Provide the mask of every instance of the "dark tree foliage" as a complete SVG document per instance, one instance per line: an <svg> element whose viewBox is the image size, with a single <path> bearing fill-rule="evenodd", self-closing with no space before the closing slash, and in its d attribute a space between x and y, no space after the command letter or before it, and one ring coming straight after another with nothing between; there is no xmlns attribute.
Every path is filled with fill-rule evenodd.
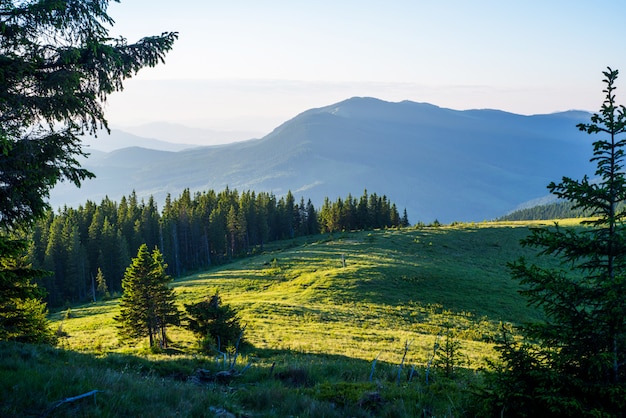
<svg viewBox="0 0 626 418"><path fill-rule="evenodd" d="M591 123L577 125L581 131L602 136L593 143L593 160L597 165L596 174L598 181L590 181L586 176L580 181L564 177L560 183L551 183L547 188L558 197L573 203L573 208L582 210L595 217L582 228L538 228L522 241L522 245L540 249L540 255L559 258L563 263L561 269L547 269L522 259L510 264L513 277L520 281L529 303L544 310L546 322L527 324L521 330L526 339L520 344L508 338L501 345L503 364L496 380L498 398L491 403L499 408L494 414L504 411L506 416L622 416L626 410L626 283L626 230L624 226L625 211L617 206L626 199L626 179L624 175L624 148L626 144L626 107L616 105L614 91L618 72L609 68L604 74L606 98L599 113L592 116Z"/></svg>
<svg viewBox="0 0 626 418"><path fill-rule="evenodd" d="M207 351L216 350L220 353L229 347L242 346L246 344L244 336L244 328L240 325L240 320L235 311L229 305L223 304L218 292L217 292L209 298L194 304L185 304L185 308L188 314L187 323L187 328L193 332L198 338L202 350Z"/></svg>
<svg viewBox="0 0 626 418"><path fill-rule="evenodd" d="M433 365L443 377L450 379L454 378L459 368L466 364L466 358L461 351L462 347L461 342L457 339L450 323L444 324L445 333L441 342L436 350Z"/></svg>
<svg viewBox="0 0 626 418"><path fill-rule="evenodd" d="M9 240L0 235L0 340L11 340L35 343L50 343L54 342L54 336L48 326L46 316L47 312L45 305L40 302L43 295L41 288L31 284L33 280L48 273L43 271L33 269L27 264L25 255L27 244L23 241Z"/></svg>
<svg viewBox="0 0 626 418"><path fill-rule="evenodd" d="M73 302L92 300L99 272L105 277L108 291L112 294L121 291L121 281L126 267L141 244L145 243L149 248L159 247L169 265L167 273L178 276L260 251L266 243L279 239L317 234L328 230L311 201L301 198L299 204L289 195L279 198L270 193L241 192L227 189L218 193L213 190L192 194L187 189L177 198L167 197L162 212L158 210L154 199L139 200L134 192L117 203L106 198L98 205L90 201L76 209L64 208L56 213L49 212L33 226L30 256L34 266L52 271L54 275L37 280L48 292L47 301L52 306L61 306L68 301ZM351 210L346 209L342 199L327 203L329 211L334 212L342 205L344 215L334 227L337 231L357 228L369 229L382 226L373 223L375 219L384 219L383 226L396 226L409 225L406 213L399 219L391 215L397 212L386 198L371 198L364 194L362 207L353 204ZM390 209L378 216L376 210L383 207ZM377 207L369 206L374 201ZM359 208L364 212L359 216Z"/></svg>
<svg viewBox="0 0 626 418"><path fill-rule="evenodd" d="M567 201L558 201L553 203L526 208L517 210L497 219L503 221L537 220L552 220L574 218L588 217L590 213L587 213L581 209L574 209L574 203Z"/></svg>
<svg viewBox="0 0 626 418"><path fill-rule="evenodd" d="M134 44L128 44L124 38L110 39L107 27L114 23L106 13L109 1L105 0L25 0L21 1L1 1L0 6L0 154L1 158L0 185L0 225L13 225L29 221L41 215L46 207L45 199L53 185L61 180L68 180L78 185L91 174L79 166L76 156L84 155L78 135L86 132L95 133L97 128L107 125L103 110L103 103L109 94L122 89L123 80L133 75L141 68L161 63L166 52L170 50L177 34L171 33L145 38Z"/></svg>
<svg viewBox="0 0 626 418"><path fill-rule="evenodd" d="M336 202L332 202L328 199L325 199L319 215L319 224L321 232L335 232L345 230L377 229L379 228L409 226L408 217L405 210L402 219L399 214L396 205L390 202L385 195L379 196L375 193L369 195L366 189L358 201L349 194L345 199L338 198Z"/></svg>
<svg viewBox="0 0 626 418"><path fill-rule="evenodd" d="M172 289L168 286L172 279L165 272L165 266L162 255L156 247L151 254L144 243L139 249L137 256L126 270L122 284L124 292L120 304L120 315L114 318L120 323L119 328L120 337L134 339L148 336L150 347L154 347L157 340L163 348L167 346L166 325L179 323L179 312L175 304L175 295Z"/></svg>
<svg viewBox="0 0 626 418"><path fill-rule="evenodd" d="M111 39L106 28L114 23L106 13L109 2L105 0L2 0L0 4L0 235L1 276L0 298L3 310L0 314L0 338L49 339L41 321L46 309L29 289L35 289L29 281L42 275L23 263L18 267L14 264L25 245L9 238L9 234L29 226L45 214L49 192L58 181L69 181L80 187L82 180L94 176L78 164L78 157L87 155L82 150L79 135L86 133L94 134L99 127L108 128L102 107L108 95L123 88L122 82L143 67L155 65L162 61L165 53L170 50L178 34L166 32L160 36L145 38L134 44L128 44L124 38ZM53 238L50 248L51 258L63 258L64 283L54 283L75 293L85 291L86 286L80 279L86 267L78 230L63 225L53 231L41 231ZM24 290L21 295L9 296L17 287ZM62 236L66 241L67 247L58 246ZM32 336L38 328L40 337Z"/></svg>
<svg viewBox="0 0 626 418"><path fill-rule="evenodd" d="M110 294L108 288L106 280L100 268L99 270L98 268L98 272L95 279L95 285L97 286L96 290L97 294L100 298L100 299L105 300L110 298Z"/></svg>

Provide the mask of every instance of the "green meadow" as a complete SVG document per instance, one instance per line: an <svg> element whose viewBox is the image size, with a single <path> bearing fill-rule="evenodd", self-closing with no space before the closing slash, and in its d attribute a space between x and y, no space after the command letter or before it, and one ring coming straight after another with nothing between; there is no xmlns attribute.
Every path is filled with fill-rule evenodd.
<svg viewBox="0 0 626 418"><path fill-rule="evenodd" d="M335 233L277 242L248 257L173 281L179 305L197 302L219 290L222 300L237 310L251 346L237 355L199 354L194 336L182 327L172 327L168 332L173 344L159 353L149 349L147 341L119 341L114 317L118 312L118 299L86 304L51 313L52 324L60 338L57 348L0 344L0 415L101 416L203 416L269 417L472 416L471 395L489 361L497 359L493 346L504 324L518 324L541 317L518 293L518 284L510 278L505 264L522 256L534 258L534 251L520 247L519 240L528 234L528 226L543 226L551 223L469 223L446 226ZM229 369L233 362L237 375L227 382L197 382L198 368L213 373ZM455 342L454 376L444 372L440 362L445 342ZM55 402L93 390L102 391L93 396L55 406ZM564 223L574 227L578 220Z"/></svg>

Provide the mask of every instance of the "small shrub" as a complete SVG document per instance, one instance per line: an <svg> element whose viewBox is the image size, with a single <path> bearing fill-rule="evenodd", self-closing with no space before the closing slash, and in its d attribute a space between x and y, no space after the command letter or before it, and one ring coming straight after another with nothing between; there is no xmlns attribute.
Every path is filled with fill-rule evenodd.
<svg viewBox="0 0 626 418"><path fill-rule="evenodd" d="M232 352L237 345L240 349L246 345L244 334L245 327L241 326L239 318L237 314L229 305L223 304L217 290L214 295L200 302L193 304L185 304L185 308L189 316L187 319L187 328L190 330L198 337L200 346L203 351L209 351L214 349L220 352L226 350L230 347Z"/></svg>
<svg viewBox="0 0 626 418"><path fill-rule="evenodd" d="M456 339L450 325L446 324L446 334L444 340L436 351L434 363L435 368L441 372L446 378L450 379L454 378L456 369L465 364L466 360L461 351L461 344L458 339Z"/></svg>

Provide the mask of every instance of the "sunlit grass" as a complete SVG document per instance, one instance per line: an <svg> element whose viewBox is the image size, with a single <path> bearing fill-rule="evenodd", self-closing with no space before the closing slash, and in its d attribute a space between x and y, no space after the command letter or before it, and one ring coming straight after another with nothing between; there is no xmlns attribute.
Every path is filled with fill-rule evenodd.
<svg viewBox="0 0 626 418"><path fill-rule="evenodd" d="M61 348L82 352L79 358L66 353L68 360L53 360L51 370L40 370L41 381L33 387L62 384L54 374L64 361L81 365L63 373L61 379L75 380L66 390L48 391L46 401L112 385L113 381L124 382L101 397L107 404L87 408L89 416L112 416L137 412L146 401L163 416L214 416L208 408L222 407L241 416L300 416L304 417L377 416L409 417L423 414L426 409L436 416L457 416L471 406L466 386L481 379L479 369L495 358L494 341L499 335L502 322L517 324L540 317L539 313L528 305L518 293L518 284L511 279L505 263L524 255L532 260L533 252L519 247L519 240L528 234L528 227L550 226L550 222L465 223L441 227L335 233L266 245L264 252L173 281L179 308L219 292L223 302L233 306L246 326L246 337L252 346L239 359L238 368L249 363L252 367L231 386L212 385L209 398L198 399L197 388L186 381L197 367L221 370L227 367L222 356L205 356L196 351L195 337L182 326L168 329L172 344L161 354L152 353L145 341L121 341L117 335L118 299L76 306L51 314L53 326L59 330ZM435 378L428 385L424 378L436 344L441 344L448 330L461 344L464 374L454 382ZM22 388L8 412L16 411L27 400ZM298 385L276 378L292 374L306 380ZM407 349L401 381L397 381L398 367ZM580 221L559 221L563 226L576 226ZM176 380L172 393L166 392L172 379ZM47 404L43 400L34 410L41 411ZM370 395L379 400L366 407ZM409 370L415 370L415 378L409 381ZM17 366L18 379L26 372ZM0 383L9 388L11 378Z"/></svg>
<svg viewBox="0 0 626 418"><path fill-rule="evenodd" d="M310 238L291 244L285 242L267 248L265 253L174 281L180 309L186 303L192 303L219 291L223 301L236 309L247 328L247 338L257 349L286 349L301 352L333 354L368 360L380 355L392 362L399 361L405 341L413 341L408 361L425 364L436 338L449 323L463 342L463 349L474 368L484 364L484 358L493 356L492 343L502 322L520 323L537 317L537 312L527 307L517 290L517 284L509 278L505 263L526 252L518 246L519 239L527 233L527 223L505 223L489 223L418 229L347 232ZM69 337L61 340L71 349L102 352L111 351L130 352L134 347L118 340L114 318L118 311L117 299L71 308L71 318L64 319L65 310L52 315L53 320ZM192 350L195 345L194 337L183 328L172 327L169 334L179 350Z"/></svg>

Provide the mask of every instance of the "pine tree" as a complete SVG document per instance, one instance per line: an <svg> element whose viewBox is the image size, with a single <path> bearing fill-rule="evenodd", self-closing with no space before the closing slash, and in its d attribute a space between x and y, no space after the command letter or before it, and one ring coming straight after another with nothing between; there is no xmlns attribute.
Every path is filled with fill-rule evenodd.
<svg viewBox="0 0 626 418"><path fill-rule="evenodd" d="M401 225L402 227L406 227L410 226L410 222L409 221L407 212L406 207L403 211L403 214L401 220Z"/></svg>
<svg viewBox="0 0 626 418"><path fill-rule="evenodd" d="M310 199L308 199L306 207L307 230L307 234L311 235L313 234L317 234L319 231L318 217L317 212L313 204Z"/></svg>
<svg viewBox="0 0 626 418"><path fill-rule="evenodd" d="M213 349L218 351L222 351L229 346L234 347L237 343L240 346L246 342L243 336L244 329L239 322L239 318L234 310L228 304L223 304L218 292L212 296L194 304L185 304L185 308L188 314L187 323L187 328L190 330L198 337L201 348L206 351Z"/></svg>
<svg viewBox="0 0 626 418"><path fill-rule="evenodd" d="M53 343L55 339L46 319L47 310L42 300L44 292L32 282L47 273L43 271L33 269L26 263L25 256L27 245L24 241L10 240L0 235L0 340L12 340L35 343Z"/></svg>
<svg viewBox="0 0 626 418"><path fill-rule="evenodd" d="M590 124L578 124L579 129L590 134L602 134L594 143L592 159L597 165L594 182L585 176L579 181L564 177L559 184L551 183L547 188L558 197L573 203L575 209L587 210L594 218L579 228L537 228L521 242L525 246L539 249L542 256L554 257L562 261L561 268L546 268L522 259L510 264L514 278L520 281L528 301L545 312L546 321L526 325L521 329L526 341L519 345L507 337L500 347L504 364L496 376L497 400L490 402L509 416L535 416L547 414L551 416L622 416L626 408L626 256L626 230L624 223L626 212L617 208L618 203L626 200L626 179L624 173L624 148L626 144L626 107L616 105L614 92L618 71L609 69L603 73L606 97L599 114L592 115Z"/></svg>
<svg viewBox="0 0 626 418"><path fill-rule="evenodd" d="M110 294L108 288L105 277L101 269L99 267L97 270L97 274L95 279L97 288L96 287L96 292L98 296L102 299L106 299L110 298Z"/></svg>
<svg viewBox="0 0 626 418"><path fill-rule="evenodd" d="M165 274L165 265L160 251L156 247L150 255L147 245L143 244L139 248L137 257L133 258L131 264L126 271L122 282L123 294L120 304L120 315L114 318L119 322L119 333L122 338L136 339L148 336L150 347L154 347L158 338L163 345L167 344L165 328L167 324L176 324L178 320L178 311L174 303L174 291L167 286L172 279Z"/></svg>
<svg viewBox="0 0 626 418"><path fill-rule="evenodd" d="M160 344L163 349L168 346L168 340L166 330L168 324L177 325L180 323L180 312L175 304L176 296L174 290L168 286L172 279L166 272L167 267L159 250L155 248L152 253L153 264L154 296L156 303L156 315L157 329L159 336Z"/></svg>

